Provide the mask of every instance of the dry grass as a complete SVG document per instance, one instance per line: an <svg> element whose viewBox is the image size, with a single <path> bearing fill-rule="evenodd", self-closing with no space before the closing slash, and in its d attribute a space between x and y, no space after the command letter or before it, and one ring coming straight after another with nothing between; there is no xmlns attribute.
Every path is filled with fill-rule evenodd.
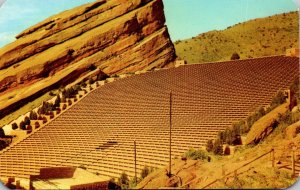
<svg viewBox="0 0 300 190"><path fill-rule="evenodd" d="M291 12L253 20L235 25L224 30L218 31L216 30L201 34L193 38L174 42L176 53L180 58L184 59L189 63L197 63L230 60L232 54L236 52L240 55L241 59L251 58L274 55L281 55L286 53L286 49L294 47L298 47L299 39L298 35L299 33L298 12Z"/></svg>

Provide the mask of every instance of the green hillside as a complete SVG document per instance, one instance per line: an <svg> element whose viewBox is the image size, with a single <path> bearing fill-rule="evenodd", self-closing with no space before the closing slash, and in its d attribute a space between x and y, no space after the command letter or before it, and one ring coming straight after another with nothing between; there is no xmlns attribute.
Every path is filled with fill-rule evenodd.
<svg viewBox="0 0 300 190"><path fill-rule="evenodd" d="M265 56L285 54L286 50L292 47L298 47L299 40L298 37L299 33L298 12L291 12L267 17L265 18L260 18L237 24L224 30L218 31L216 30L201 34L190 39L174 42L175 45L177 56L185 60L189 63L196 63L216 61L230 60L232 54L236 52L240 55L241 59L251 58Z"/></svg>

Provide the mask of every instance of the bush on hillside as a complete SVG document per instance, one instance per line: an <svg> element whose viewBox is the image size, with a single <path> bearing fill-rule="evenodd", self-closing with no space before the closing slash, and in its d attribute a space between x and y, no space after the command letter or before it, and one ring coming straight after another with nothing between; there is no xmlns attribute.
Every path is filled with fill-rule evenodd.
<svg viewBox="0 0 300 190"><path fill-rule="evenodd" d="M296 131L296 135L299 134L300 134L300 126L297 126Z"/></svg>
<svg viewBox="0 0 300 190"><path fill-rule="evenodd" d="M24 120L25 125L30 125L30 120L28 116L26 116Z"/></svg>
<svg viewBox="0 0 300 190"><path fill-rule="evenodd" d="M239 60L240 58L239 54L235 52L235 53L232 54L231 59L232 60Z"/></svg>
<svg viewBox="0 0 300 190"><path fill-rule="evenodd" d="M56 97L54 105L54 107L58 108L56 107L60 107L60 105L61 99L59 93Z"/></svg>
<svg viewBox="0 0 300 190"><path fill-rule="evenodd" d="M29 117L30 120L37 120L38 118L37 113L35 111L31 111Z"/></svg>
<svg viewBox="0 0 300 190"><path fill-rule="evenodd" d="M92 64L87 68L91 71L93 71L97 69L97 67L93 64Z"/></svg>
<svg viewBox="0 0 300 190"><path fill-rule="evenodd" d="M81 87L85 88L87 86L86 82L82 81L80 84Z"/></svg>
<svg viewBox="0 0 300 190"><path fill-rule="evenodd" d="M224 155L230 155L230 151L231 153L230 148L227 144L224 151Z"/></svg>
<svg viewBox="0 0 300 190"><path fill-rule="evenodd" d="M195 160L206 160L208 157L207 153L205 152L207 151L202 150L198 149L200 150L196 150L191 148L192 149L190 149L185 153L185 157L188 158Z"/></svg>
<svg viewBox="0 0 300 190"><path fill-rule="evenodd" d="M67 106L66 104L63 104L62 110L64 110L68 107Z"/></svg>
<svg viewBox="0 0 300 190"><path fill-rule="evenodd" d="M272 108L274 108L286 102L286 96L284 92L280 90L280 91L277 92L277 93L272 100L271 105Z"/></svg>
<svg viewBox="0 0 300 190"><path fill-rule="evenodd" d="M26 130L26 126L24 121L21 121L19 125L20 127L20 129L25 130Z"/></svg>
<svg viewBox="0 0 300 190"><path fill-rule="evenodd" d="M91 85L96 81L92 78L94 77L90 77L88 81L89 84Z"/></svg>
<svg viewBox="0 0 300 190"><path fill-rule="evenodd" d="M142 170L140 175L141 179L143 179L149 175L150 173L150 171L148 167L146 165Z"/></svg>
<svg viewBox="0 0 300 190"><path fill-rule="evenodd" d="M62 103L66 103L66 97L64 93L62 93L61 100L60 102Z"/></svg>
<svg viewBox="0 0 300 190"><path fill-rule="evenodd" d="M8 141L2 140L0 140L0 151L7 147L8 146L10 145L6 142Z"/></svg>
<svg viewBox="0 0 300 190"><path fill-rule="evenodd" d="M40 126L39 122L37 120L35 123L35 129L39 128Z"/></svg>
<svg viewBox="0 0 300 190"><path fill-rule="evenodd" d="M29 133L33 132L32 131L32 126L30 125L28 125L26 129L28 132Z"/></svg>
<svg viewBox="0 0 300 190"><path fill-rule="evenodd" d="M3 129L4 128L0 128L0 138L1 138L5 137L5 133Z"/></svg>
<svg viewBox="0 0 300 190"><path fill-rule="evenodd" d="M206 146L206 150L209 152L211 152L213 149L213 140L209 139L207 142Z"/></svg>
<svg viewBox="0 0 300 190"><path fill-rule="evenodd" d="M47 123L47 118L45 117L43 117L42 122L43 120L43 124Z"/></svg>
<svg viewBox="0 0 300 190"><path fill-rule="evenodd" d="M260 107L258 111L258 116L259 118L263 117L266 113L265 109L262 107Z"/></svg>
<svg viewBox="0 0 300 190"><path fill-rule="evenodd" d="M55 93L51 91L49 93L50 96L55 96Z"/></svg>
<svg viewBox="0 0 300 190"><path fill-rule="evenodd" d="M42 105L38 110L38 114L41 115L46 113L44 106Z"/></svg>
<svg viewBox="0 0 300 190"><path fill-rule="evenodd" d="M119 178L119 185L120 185L122 189L127 189L129 185L129 179L128 175L124 172L122 172Z"/></svg>
<svg viewBox="0 0 300 190"><path fill-rule="evenodd" d="M70 100L68 100L68 104L69 106L72 105L72 101Z"/></svg>
<svg viewBox="0 0 300 190"><path fill-rule="evenodd" d="M14 124L13 122L12 127L13 130L18 129L18 126L15 122Z"/></svg>
<svg viewBox="0 0 300 190"><path fill-rule="evenodd" d="M74 88L77 92L82 90L81 86L77 84L77 86L76 84Z"/></svg>
<svg viewBox="0 0 300 190"><path fill-rule="evenodd" d="M217 155L222 155L223 153L223 146L220 141L219 139L216 139L214 143L213 153Z"/></svg>
<svg viewBox="0 0 300 190"><path fill-rule="evenodd" d="M222 144L224 144L226 136L225 138L225 131L219 131L217 138L221 141Z"/></svg>

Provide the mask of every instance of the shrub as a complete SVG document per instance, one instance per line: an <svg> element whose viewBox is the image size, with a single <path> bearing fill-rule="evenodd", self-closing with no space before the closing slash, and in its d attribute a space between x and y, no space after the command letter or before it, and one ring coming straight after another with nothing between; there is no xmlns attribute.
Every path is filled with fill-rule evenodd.
<svg viewBox="0 0 300 190"><path fill-rule="evenodd" d="M59 93L56 97L54 105L54 107L60 107L60 105L61 99Z"/></svg>
<svg viewBox="0 0 300 190"><path fill-rule="evenodd" d="M230 147L228 145L225 147L224 154L225 155L230 155Z"/></svg>
<svg viewBox="0 0 300 190"><path fill-rule="evenodd" d="M266 113L264 108L262 107L260 107L258 111L258 116L259 118L263 117Z"/></svg>
<svg viewBox="0 0 300 190"><path fill-rule="evenodd" d="M141 174L141 179L143 179L149 175L150 173L150 171L148 167L146 165L142 170L140 176Z"/></svg>
<svg viewBox="0 0 300 190"><path fill-rule="evenodd" d="M33 132L32 131L32 126L30 125L28 125L26 129L28 132L29 133Z"/></svg>
<svg viewBox="0 0 300 190"><path fill-rule="evenodd" d="M87 68L91 71L92 71L98 68L93 64L92 64Z"/></svg>
<svg viewBox="0 0 300 190"><path fill-rule="evenodd" d="M29 117L30 120L37 120L38 118L37 113L35 111L31 111Z"/></svg>
<svg viewBox="0 0 300 190"><path fill-rule="evenodd" d="M297 126L296 131L296 135L299 134L300 134L300 126Z"/></svg>
<svg viewBox="0 0 300 190"><path fill-rule="evenodd" d="M42 122L43 120L43 124L47 123L47 118L45 117L43 117Z"/></svg>
<svg viewBox="0 0 300 190"><path fill-rule="evenodd" d="M196 150L191 148L191 149L188 150L185 154L186 157L194 160L203 160L207 159L208 155L207 154L204 150Z"/></svg>
<svg viewBox="0 0 300 190"><path fill-rule="evenodd" d="M80 85L81 85L81 87L85 88L87 86L86 82L82 81Z"/></svg>
<svg viewBox="0 0 300 190"><path fill-rule="evenodd" d="M129 180L128 175L124 172L123 171L119 178L119 184L120 184L122 189L127 189L129 184Z"/></svg>
<svg viewBox="0 0 300 190"><path fill-rule="evenodd" d="M235 52L235 53L232 54L231 59L232 60L239 60L240 58L239 54Z"/></svg>
<svg viewBox="0 0 300 190"><path fill-rule="evenodd" d="M72 105L72 101L70 100L68 100L68 104L69 106Z"/></svg>
<svg viewBox="0 0 300 190"><path fill-rule="evenodd" d="M65 94L62 93L61 102L62 103L66 103L66 98Z"/></svg>
<svg viewBox="0 0 300 190"><path fill-rule="evenodd" d="M56 113L59 114L61 113L61 109L59 108L57 108Z"/></svg>
<svg viewBox="0 0 300 190"><path fill-rule="evenodd" d="M51 90L49 93L50 96L55 96L55 95Z"/></svg>
<svg viewBox="0 0 300 190"><path fill-rule="evenodd" d="M77 92L82 90L81 86L77 84L77 86L76 84L74 88Z"/></svg>
<svg viewBox="0 0 300 190"><path fill-rule="evenodd" d="M25 125L30 125L30 120L28 116L26 116L24 120Z"/></svg>
<svg viewBox="0 0 300 190"><path fill-rule="evenodd" d="M0 151L7 147L8 146L10 145L8 144L7 141L0 140Z"/></svg>
<svg viewBox="0 0 300 190"><path fill-rule="evenodd" d="M226 141L225 136L225 132L224 131L220 131L218 134L218 138L221 142L222 144Z"/></svg>
<svg viewBox="0 0 300 190"><path fill-rule="evenodd" d="M45 112L45 114L49 115L50 113L51 112L55 110L55 107L53 103L45 102L44 102L42 106Z"/></svg>
<svg viewBox="0 0 300 190"><path fill-rule="evenodd" d="M35 123L35 129L39 128L40 126L39 122L37 120Z"/></svg>
<svg viewBox="0 0 300 190"><path fill-rule="evenodd" d="M13 122L12 127L13 130L18 129L18 126L15 122L14 124Z"/></svg>
<svg viewBox="0 0 300 190"><path fill-rule="evenodd" d="M281 91L278 91L274 98L273 98L271 103L271 107L274 108L284 103L285 103L286 99L286 97L283 91L279 90Z"/></svg>
<svg viewBox="0 0 300 190"><path fill-rule="evenodd" d="M223 153L223 147L221 143L217 138L214 143L213 153L217 155L222 155Z"/></svg>
<svg viewBox="0 0 300 190"><path fill-rule="evenodd" d="M54 117L54 113L52 112L50 112L50 119L53 119Z"/></svg>
<svg viewBox="0 0 300 190"><path fill-rule="evenodd" d="M66 103L65 105L64 103L62 108L64 111L67 107Z"/></svg>
<svg viewBox="0 0 300 190"><path fill-rule="evenodd" d="M87 169L86 166L82 165L81 165L77 167L85 170Z"/></svg>
<svg viewBox="0 0 300 190"><path fill-rule="evenodd" d="M25 130L26 130L26 126L24 121L21 121L19 125L20 129Z"/></svg>
<svg viewBox="0 0 300 190"><path fill-rule="evenodd" d="M233 140L234 142L234 137L235 135L231 129L227 128L225 131L225 139L224 139L227 144L232 144Z"/></svg>
<svg viewBox="0 0 300 190"><path fill-rule="evenodd" d="M5 133L3 129L4 128L0 128L0 138L1 138L5 137Z"/></svg>
<svg viewBox="0 0 300 190"><path fill-rule="evenodd" d="M93 78L91 76L88 81L88 82L90 85L94 83L95 82Z"/></svg>
<svg viewBox="0 0 300 190"><path fill-rule="evenodd" d="M279 114L278 121L280 123L284 123L288 125L290 125L294 123L295 121L294 122L292 114L289 110L283 114Z"/></svg>
<svg viewBox="0 0 300 190"><path fill-rule="evenodd" d="M38 114L40 114L41 115L46 113L45 108L43 105L38 109Z"/></svg>
<svg viewBox="0 0 300 190"><path fill-rule="evenodd" d="M207 151L210 152L213 150L213 139L212 141L211 139L207 141L206 148Z"/></svg>

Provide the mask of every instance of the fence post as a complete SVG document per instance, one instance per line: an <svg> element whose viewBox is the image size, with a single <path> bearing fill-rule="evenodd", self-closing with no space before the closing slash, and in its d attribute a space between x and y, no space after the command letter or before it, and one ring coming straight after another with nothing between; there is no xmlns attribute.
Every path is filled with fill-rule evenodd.
<svg viewBox="0 0 300 190"><path fill-rule="evenodd" d="M237 170L234 170L234 179L237 180Z"/></svg>
<svg viewBox="0 0 300 190"><path fill-rule="evenodd" d="M292 163L292 177L293 177L297 176L295 174L295 151L297 148L298 147L294 146L292 148L292 157L291 155Z"/></svg>
<svg viewBox="0 0 300 190"><path fill-rule="evenodd" d="M272 158L272 166L274 169L275 163L275 151L273 147L271 152Z"/></svg>

